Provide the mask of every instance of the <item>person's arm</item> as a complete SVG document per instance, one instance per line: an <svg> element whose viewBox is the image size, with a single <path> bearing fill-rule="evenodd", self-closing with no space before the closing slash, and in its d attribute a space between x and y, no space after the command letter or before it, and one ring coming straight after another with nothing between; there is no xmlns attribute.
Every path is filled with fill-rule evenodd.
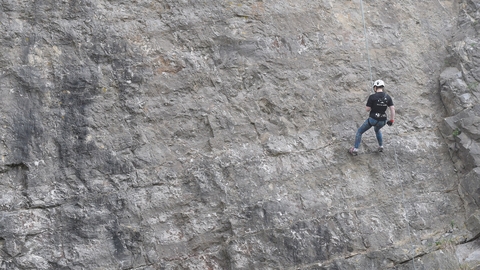
<svg viewBox="0 0 480 270"><path fill-rule="evenodd" d="M395 116L395 108L393 105L389 107L390 109L390 119L393 123Z"/></svg>
<svg viewBox="0 0 480 270"><path fill-rule="evenodd" d="M369 112L371 111L371 107L367 106L366 107L366 111Z"/></svg>

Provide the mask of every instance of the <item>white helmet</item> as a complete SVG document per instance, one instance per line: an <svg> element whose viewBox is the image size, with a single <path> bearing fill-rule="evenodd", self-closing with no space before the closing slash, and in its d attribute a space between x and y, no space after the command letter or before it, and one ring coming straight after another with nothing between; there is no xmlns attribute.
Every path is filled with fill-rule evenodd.
<svg viewBox="0 0 480 270"><path fill-rule="evenodd" d="M377 80L375 81L373 86L376 87L384 87L385 85L383 81L381 80Z"/></svg>

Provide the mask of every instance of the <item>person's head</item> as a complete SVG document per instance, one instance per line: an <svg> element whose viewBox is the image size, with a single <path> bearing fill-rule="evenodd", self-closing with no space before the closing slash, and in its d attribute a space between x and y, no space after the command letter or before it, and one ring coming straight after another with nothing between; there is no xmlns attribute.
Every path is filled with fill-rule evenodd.
<svg viewBox="0 0 480 270"><path fill-rule="evenodd" d="M385 85L383 81L381 80L376 80L374 83L373 87L375 92L377 92L379 90L383 91Z"/></svg>

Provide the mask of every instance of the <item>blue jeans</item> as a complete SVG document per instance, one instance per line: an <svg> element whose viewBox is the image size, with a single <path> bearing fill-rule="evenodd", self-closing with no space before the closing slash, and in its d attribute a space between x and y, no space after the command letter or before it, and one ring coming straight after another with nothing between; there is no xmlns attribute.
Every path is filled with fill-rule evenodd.
<svg viewBox="0 0 480 270"><path fill-rule="evenodd" d="M369 117L358 129L356 134L354 147L358 149L360 145L362 137L362 134L368 130L373 126L375 131L377 140L379 144L379 146L383 146L383 142L382 135L380 129L386 124L386 120L380 121L373 118Z"/></svg>

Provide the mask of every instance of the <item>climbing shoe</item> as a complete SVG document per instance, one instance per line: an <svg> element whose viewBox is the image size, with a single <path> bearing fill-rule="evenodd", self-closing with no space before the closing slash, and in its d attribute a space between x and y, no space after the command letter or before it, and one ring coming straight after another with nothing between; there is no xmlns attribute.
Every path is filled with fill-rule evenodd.
<svg viewBox="0 0 480 270"><path fill-rule="evenodd" d="M353 147L349 149L349 153L354 156L356 156L358 153L358 149L357 149Z"/></svg>
<svg viewBox="0 0 480 270"><path fill-rule="evenodd" d="M383 148L384 150L383 146L379 146L378 148L378 152L383 152Z"/></svg>

